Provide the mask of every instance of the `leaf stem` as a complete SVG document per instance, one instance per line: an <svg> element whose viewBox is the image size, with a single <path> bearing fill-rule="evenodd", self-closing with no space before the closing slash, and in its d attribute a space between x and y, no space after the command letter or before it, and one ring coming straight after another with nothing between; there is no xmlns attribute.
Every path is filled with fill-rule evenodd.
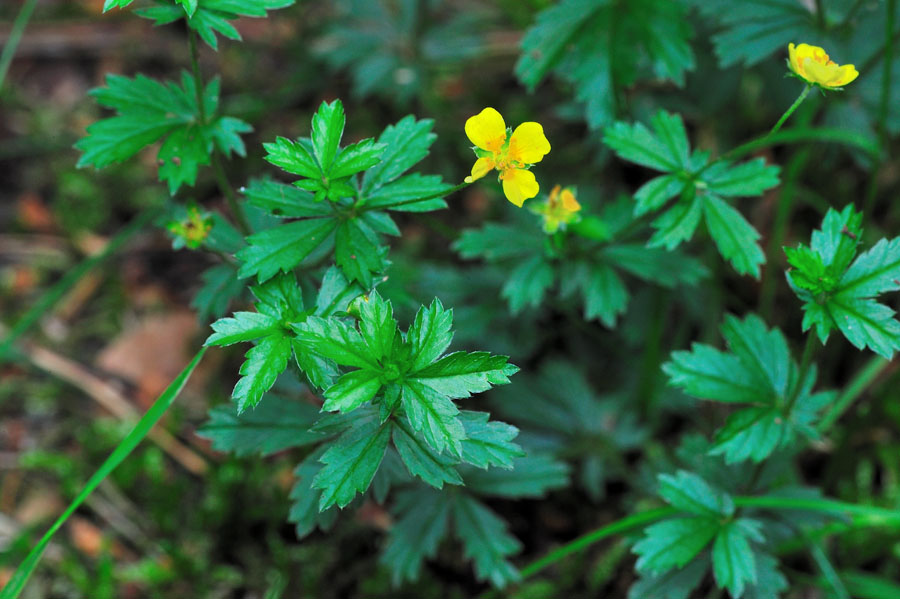
<svg viewBox="0 0 900 599"><path fill-rule="evenodd" d="M900 511L872 506L855 504L829 499L771 496L736 496L733 501L736 507L782 510L796 510L820 512L849 518L854 528L885 526L900 529ZM627 532L677 514L678 510L671 507L663 507L645 511L630 515L591 531L531 562L520 571L522 580L528 578L569 556L613 535Z"/></svg>
<svg viewBox="0 0 900 599"><path fill-rule="evenodd" d="M765 137L767 138L777 133L783 124L793 113L797 109L807 96L812 88L812 84L807 84L796 100L794 102L781 117Z"/></svg>
<svg viewBox="0 0 900 599"><path fill-rule="evenodd" d="M398 207L416 203L432 199L445 197L472 184L465 181L449 189L422 197L405 200L389 205L382 205L374 207L364 205L359 208L363 211L378 209L394 209Z"/></svg>
<svg viewBox="0 0 900 599"><path fill-rule="evenodd" d="M214 145L210 157L214 175L218 186L226 201L236 223L245 236L252 232L232 187L228 181L217 150ZM199 64L199 54L197 40L197 35L193 28L188 27L188 34L189 40L192 72L195 86L196 101L198 106L198 122L204 130L209 123L203 95L204 85Z"/></svg>
<svg viewBox="0 0 900 599"><path fill-rule="evenodd" d="M29 20L37 3L37 0L25 0L12 26L6 43L0 55L0 88L1 90L7 73L15 54Z"/></svg>
<svg viewBox="0 0 900 599"><path fill-rule="evenodd" d="M791 394L786 406L786 414L790 415L792 408L799 397L811 365L812 361L817 345L817 338L814 331L808 331L802 356L797 380L791 392Z"/></svg>
<svg viewBox="0 0 900 599"><path fill-rule="evenodd" d="M891 362L877 355L869 361L856 375L844 389L817 425L817 429L821 434L830 429L859 396L890 366Z"/></svg>

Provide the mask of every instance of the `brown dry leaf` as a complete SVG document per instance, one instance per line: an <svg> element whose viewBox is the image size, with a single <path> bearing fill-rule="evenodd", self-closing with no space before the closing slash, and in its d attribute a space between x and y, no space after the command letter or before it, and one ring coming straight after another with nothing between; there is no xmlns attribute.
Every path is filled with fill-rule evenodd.
<svg viewBox="0 0 900 599"><path fill-rule="evenodd" d="M30 191L26 191L17 199L17 211L19 221L29 230L41 232L51 232L56 229L56 223L51 212L41 197L37 194Z"/></svg>
<svg viewBox="0 0 900 599"><path fill-rule="evenodd" d="M98 557L103 549L104 542L102 530L89 521L83 518L75 516L69 521L68 528L70 538L74 546L82 553L92 558Z"/></svg>
<svg viewBox="0 0 900 599"><path fill-rule="evenodd" d="M106 371L131 381L138 389L138 399L141 406L146 409L180 372L196 350L193 342L199 328L195 315L187 310L179 309L171 312L147 316L135 325L128 328L112 341L99 355L96 362L98 366Z"/></svg>
<svg viewBox="0 0 900 599"><path fill-rule="evenodd" d="M356 519L362 523L373 527L379 530L384 531L390 530L393 521L388 511L383 507L371 501L366 501L356 513Z"/></svg>

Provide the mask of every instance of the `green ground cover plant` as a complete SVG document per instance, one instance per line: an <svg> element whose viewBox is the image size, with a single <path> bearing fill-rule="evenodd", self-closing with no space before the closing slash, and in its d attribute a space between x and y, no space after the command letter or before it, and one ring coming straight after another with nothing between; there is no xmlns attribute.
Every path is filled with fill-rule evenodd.
<svg viewBox="0 0 900 599"><path fill-rule="evenodd" d="M896 208L900 22L896 0L718 0L570 0L518 3L403 1L297 3L292 0L104 0L103 14L143 18L180 39L186 60L166 76L110 73L89 95L101 110L74 143L78 172L89 178L142 161L140 185L160 188L115 238L7 320L0 348L6 368L28 369L37 324L70 289L142 231L155 230L176 253L203 266L190 282L190 306L204 327L188 364L129 430L122 430L97 470L82 463L56 522L21 531L0 553L9 566L0 599L24 597L46 577L62 583L40 587L46 596L249 597L621 597L647 599L812 597L878 599L900 596L900 415L893 358L900 345L893 292L900 290L900 212ZM120 568L111 549L87 566L44 555L59 531L105 481L116 477L162 531L143 560ZM313 18L318 39L301 41L287 84L259 90L228 74L227 46L241 43L244 23ZM180 507L145 451L126 461L157 425L202 451L203 477L178 488L204 496L185 531L172 519ZM205 420L179 432L177 417L159 425L199 366L216 354L221 360L204 396ZM16 455L23 471L67 471L65 451ZM35 4L25 2L0 59L0 84ZM518 33L511 55L491 50L491 32L501 21ZM318 67L340 78L340 98L311 74ZM252 529L239 513L259 492ZM211 74L206 56L216 56L223 73ZM302 103L289 88L306 86Z"/></svg>

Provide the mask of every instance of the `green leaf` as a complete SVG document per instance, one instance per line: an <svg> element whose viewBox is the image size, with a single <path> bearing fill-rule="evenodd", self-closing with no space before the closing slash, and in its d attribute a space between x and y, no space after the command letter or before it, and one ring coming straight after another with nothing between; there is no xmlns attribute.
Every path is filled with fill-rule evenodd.
<svg viewBox="0 0 900 599"><path fill-rule="evenodd" d="M206 321L211 317L220 317L226 312L231 301L239 296L244 289L244 283L237 278L237 268L228 262L210 267L200 275L203 284L191 301L191 307L197 311L197 318L201 321Z"/></svg>
<svg viewBox="0 0 900 599"><path fill-rule="evenodd" d="M399 336L398 326L393 314L393 309L390 301L382 299L378 292L374 291L358 304L360 317L359 328L361 334L370 351L370 355L377 361L382 362L391 358L396 341Z"/></svg>
<svg viewBox="0 0 900 599"><path fill-rule="evenodd" d="M614 328L619 315L626 310L629 295L624 283L611 267L597 262L588 274L580 279L580 284L584 298L584 316L587 321L599 318L604 325L610 328Z"/></svg>
<svg viewBox="0 0 900 599"><path fill-rule="evenodd" d="M288 521L294 523L297 536L301 539L309 534L317 527L322 530L327 530L333 525L337 518L338 510L330 508L320 513L318 506L322 491L311 486L311 483L322 469L323 465L319 460L328 447L323 445L308 455L297 467L293 472L297 480L290 493L290 498L293 502L288 516Z"/></svg>
<svg viewBox="0 0 900 599"><path fill-rule="evenodd" d="M372 370L380 370L378 363L371 355L369 349L360 333L352 326L334 317L326 318L310 316L306 321L293 327L297 334L300 341L322 356L332 360L341 365L357 367Z"/></svg>
<svg viewBox="0 0 900 599"><path fill-rule="evenodd" d="M776 51L783 50L789 42L807 39L817 39L822 35L814 27L815 19L810 7L794 0L745 0L738 5L726 0L689 0L703 15L716 21L721 31L712 37L714 47L720 66L726 67L739 63L750 66L759 62Z"/></svg>
<svg viewBox="0 0 900 599"><path fill-rule="evenodd" d="M542 498L551 490L566 487L569 483L570 468L566 463L546 454L532 453L524 457L514 458L511 469L499 469L495 468L484 470L468 468L463 476L467 488L482 495L506 498Z"/></svg>
<svg viewBox="0 0 900 599"><path fill-rule="evenodd" d="M743 321L728 315L721 329L731 352L722 352L706 345L694 344L691 352L673 352L671 361L662 365L671 385L683 388L688 394L698 398L724 402L750 404L746 408L732 414L716 435L716 443L709 453L724 454L728 464L749 459L760 462L778 449L793 444L800 435L811 437L816 435L814 424L821 409L834 399L831 393L811 393L816 375L814 366L803 381L799 381L799 368L791 357L784 335L777 329L768 329L760 318L750 314Z"/></svg>
<svg viewBox="0 0 900 599"><path fill-rule="evenodd" d="M186 17L188 25L195 30L202 40L215 50L219 49L216 33L233 40L241 40L240 34L229 21L244 17L265 17L267 10L279 9L293 4L295 0L176 0L181 6L173 4L159 4L146 8L135 10L135 14L155 21L156 25L168 24ZM107 0L107 2L118 2L122 5L123 0Z"/></svg>
<svg viewBox="0 0 900 599"><path fill-rule="evenodd" d="M338 223L334 218L318 218L291 222L258 232L248 237L248 246L235 255L241 263L238 275L242 278L256 275L261 282L270 278L279 272L288 272L302 262L310 253L328 240Z"/></svg>
<svg viewBox="0 0 900 599"><path fill-rule="evenodd" d="M683 242L691 238L696 230L701 218L703 203L702 199L694 195L690 195L680 200L653 221L651 225L656 231L648 242L648 247L665 247L669 252Z"/></svg>
<svg viewBox="0 0 900 599"><path fill-rule="evenodd" d="M691 514L713 518L724 516L729 517L733 515L735 507L732 499L728 494L712 487L702 478L696 474L681 470L674 475L662 474L658 476L659 486L659 495L673 507Z"/></svg>
<svg viewBox="0 0 900 599"><path fill-rule="evenodd" d="M667 172L674 172L684 169L688 169L690 148L683 122L680 116L662 111L658 111L651 120L651 129L640 123L629 124L622 122L616 122L605 130L603 140L620 158L657 170Z"/></svg>
<svg viewBox="0 0 900 599"><path fill-rule="evenodd" d="M318 504L320 512L335 504L342 508L349 504L357 493L366 492L384 456L389 441L392 426L389 422L379 423L377 418L367 417L352 421L351 428L341 435L325 452L319 460L325 465L314 478L313 487L323 490Z"/></svg>
<svg viewBox="0 0 900 599"><path fill-rule="evenodd" d="M519 579L518 571L505 558L520 550L521 544L507 532L505 522L480 502L473 498L463 494L456 494L452 506L456 535L463 545L466 558L474 560L476 577L480 580L489 580L497 588Z"/></svg>
<svg viewBox="0 0 900 599"><path fill-rule="evenodd" d="M894 311L886 305L877 302L875 297L885 292L900 290L900 237L892 240L883 239L853 260L861 231L861 215L850 205L840 212L830 209L823 220L822 229L813 232L811 247L785 248L792 269L788 273L788 278L795 292L804 302L803 331L808 330L814 326L820 340L825 343L833 329L838 328L850 342L859 349L869 348L889 360L900 346L900 323L894 317Z"/></svg>
<svg viewBox="0 0 900 599"><path fill-rule="evenodd" d="M727 588L732 597L740 597L743 593L746 585L756 583L756 565L755 554L750 545L750 540L760 542L764 540L761 532L762 524L754 520L743 518L724 524L716 536L713 546L712 553L713 571L717 585L721 588Z"/></svg>
<svg viewBox="0 0 900 599"><path fill-rule="evenodd" d="M484 412L462 411L460 417L464 427L466 435L462 442L462 460L479 468L486 469L491 466L496 466L509 469L513 468L513 459L525 455L520 446L513 442L519 432L517 428L503 422L489 421L490 414Z"/></svg>
<svg viewBox="0 0 900 599"><path fill-rule="evenodd" d="M448 448L453 455L461 456L462 452L461 440L465 437L465 430L458 416L459 410L450 398L426 385L413 380L407 380L402 383L401 401L409 423L414 430L422 433L426 441L439 453Z"/></svg>
<svg viewBox="0 0 900 599"><path fill-rule="evenodd" d="M221 150L244 152L238 133L250 131L249 125L235 118L216 118L214 114L218 101L218 80L212 81L203 92L209 109L207 126L198 125L198 109L194 80L183 71L180 86L172 82L164 84L140 75L133 79L116 75L107 75L107 87L94 89L91 93L101 105L116 111L115 116L94 123L87 128L88 135L74 145L84 153L78 161L78 167L93 166L100 168L129 159L145 147L164 138L158 154L160 180L168 182L170 193L174 194L182 184L194 185L200 165L209 164L214 143L219 145Z"/></svg>
<svg viewBox="0 0 900 599"><path fill-rule="evenodd" d="M254 409L239 414L233 404L219 406L209 411L209 420L196 431L199 436L210 440L214 450L233 452L239 457L253 454L268 455L293 447L297 447L316 443L324 439L324 434L308 431L319 415L319 410L310 404L275 397L271 397L266 401L261 403Z"/></svg>
<svg viewBox="0 0 900 599"><path fill-rule="evenodd" d="M328 173L330 177L336 179L345 178L379 164L385 149L384 145L377 143L371 139L367 139L343 148L335 160Z"/></svg>
<svg viewBox="0 0 900 599"><path fill-rule="evenodd" d="M755 554L756 568L756 584L748 585L741 599L768 599L779 596L781 592L787 590L789 586L787 579L778 571L778 560L775 558L765 553L758 552Z"/></svg>
<svg viewBox="0 0 900 599"><path fill-rule="evenodd" d="M322 408L325 411L339 411L343 413L349 412L357 408L364 403L372 400L382 388L381 372L372 370L357 370L345 374L338 379L337 383L329 387L324 393L325 401Z"/></svg>
<svg viewBox="0 0 900 599"><path fill-rule="evenodd" d="M398 420L394 422L392 437L393 443L402 460L410 474L419 478L428 484L439 489L443 488L444 483L459 485L464 483L454 467L457 462L448 456L443 455L436 451L405 422Z"/></svg>
<svg viewBox="0 0 900 599"><path fill-rule="evenodd" d="M215 333L208 337L204 345L228 346L236 343L249 341L275 333L281 330L281 323L272 316L255 312L235 312L232 317L222 318L211 325Z"/></svg>
<svg viewBox="0 0 900 599"><path fill-rule="evenodd" d="M335 379L341 375L336 365L332 360L325 358L310 350L303 342L298 339L294 338L291 342L297 366L306 377L312 386L318 389L324 390L329 388L335 383Z"/></svg>
<svg viewBox="0 0 900 599"><path fill-rule="evenodd" d="M263 146L267 153L265 160L289 173L300 175L307 178L315 179L321 176L322 172L314 155L312 145L306 140L293 141L282 137L277 137L275 142L264 143Z"/></svg>
<svg viewBox="0 0 900 599"><path fill-rule="evenodd" d="M831 273L839 278L845 271L855 257L860 238L862 234L862 224L863 214L855 210L853 204L849 204L839 212L830 208L824 217L821 229L813 231L811 237L811 248L829 268Z"/></svg>
<svg viewBox="0 0 900 599"><path fill-rule="evenodd" d="M353 218L344 221L338 226L335 239L335 261L341 268L349 280L358 281L367 288L372 288L373 274L383 271L387 265L386 259L387 248L380 246L378 236L366 223L359 219Z"/></svg>
<svg viewBox="0 0 900 599"><path fill-rule="evenodd" d="M690 599L694 590L698 587L707 571L709 565L708 560L696 559L687 564L683 569L671 570L665 574L657 576L653 575L643 575L629 588L628 599Z"/></svg>
<svg viewBox="0 0 900 599"><path fill-rule="evenodd" d="M413 581L417 579L424 559L435 557L440 542L446 535L452 501L449 494L439 494L427 489L404 492L398 495L394 508L395 520L389 532L388 540L384 550L380 557L380 562L388 566L391 571L393 584L398 587L405 580Z"/></svg>
<svg viewBox="0 0 900 599"><path fill-rule="evenodd" d="M508 363L506 356L494 356L486 352L454 352L426 367L409 374L409 380L421 383L439 393L455 399L470 397L474 393L478 393L488 390L491 386L510 383L508 377L519 371L517 367Z"/></svg>
<svg viewBox="0 0 900 599"><path fill-rule="evenodd" d="M349 281L338 268L332 266L326 272L323 278L316 301L316 314L325 317L339 311L346 311L351 301L362 294L363 290L355 283Z"/></svg>
<svg viewBox="0 0 900 599"><path fill-rule="evenodd" d="M539 230L492 223L488 223L481 229L477 230L469 229L464 231L459 239L453 243L453 248L464 258L469 259L479 257L492 261L520 256L529 256L538 253L543 253L544 236L539 234Z"/></svg>
<svg viewBox="0 0 900 599"><path fill-rule="evenodd" d="M750 274L755 278L759 278L760 267L765 261L765 256L758 242L760 235L746 220L740 213L716 195L709 194L704 197L703 205L705 219L709 231L721 255L732 263L736 271L740 274Z"/></svg>
<svg viewBox="0 0 900 599"><path fill-rule="evenodd" d="M410 371L415 372L422 370L443 355L451 343L453 336L452 330L453 310L445 310L439 299L435 298L429 307L422 306L418 311L414 321L407 332L406 339L411 349Z"/></svg>
<svg viewBox="0 0 900 599"><path fill-rule="evenodd" d="M34 546L0 591L0 599L16 599L21 593L29 578L38 565L43 553L54 535L77 509L101 483L138 445L165 413L177 397L202 358L206 350L202 349L163 392L91 477L68 507Z"/></svg>
<svg viewBox="0 0 900 599"><path fill-rule="evenodd" d="M760 195L770 188L776 187L779 183L779 167L772 165L767 165L762 157L736 165L726 160L721 160L714 163L703 172L703 180L712 194L725 197L740 196L744 197Z"/></svg>
<svg viewBox="0 0 900 599"><path fill-rule="evenodd" d="M345 123L345 117L343 105L340 100L335 100L331 103L322 102L317 112L312 119L311 139L313 152L323 175L329 173L338 151L340 141L343 135Z"/></svg>
<svg viewBox="0 0 900 599"><path fill-rule="evenodd" d="M512 271L502 289L501 294L509 303L510 309L514 314L519 313L526 305L535 308L540 305L546 292L554 281L554 272L552 266L539 254L521 263Z"/></svg>
<svg viewBox="0 0 900 599"><path fill-rule="evenodd" d="M242 376L234 388L231 396L237 403L238 414L242 412L249 407L255 407L260 401L264 393L269 390L277 378L285 369L292 353L290 339L280 332L262 338L257 345L248 351L239 372Z"/></svg>
<svg viewBox="0 0 900 599"><path fill-rule="evenodd" d="M644 184L635 194L635 216L661 210L674 196L680 198L651 222L656 231L648 243L649 247L663 247L670 250L692 237L702 216L713 239L723 257L731 262L739 273L759 277L759 267L766 259L757 242L760 235L737 210L721 198L732 196L756 196L779 183L779 167L767 165L761 158L735 165L725 159L710 163L708 153L696 151L692 153L681 116L660 111L651 120L650 130L644 124L617 122L605 130L604 143L623 159L667 173Z"/></svg>
<svg viewBox="0 0 900 599"><path fill-rule="evenodd" d="M426 157L432 144L437 136L431 132L434 123L431 119L416 120L413 115L408 115L395 124L387 127L377 141L384 149L380 162L368 169L363 177L362 186L363 193L368 199L372 192L395 180L402 174ZM443 185L440 181L440 177L431 177L428 179L438 186ZM441 190L439 188L434 191L422 193L411 197L422 197ZM371 199L366 203L371 205Z"/></svg>
<svg viewBox="0 0 900 599"><path fill-rule="evenodd" d="M715 537L720 527L716 520L706 517L680 517L665 520L647 527L644 531L644 537L633 546L632 551L639 556L635 568L641 573L661 575L675 568L682 568L694 559Z"/></svg>
<svg viewBox="0 0 900 599"><path fill-rule="evenodd" d="M370 208L384 208L398 211L411 212L426 212L446 208L448 204L438 195L453 188L444 182L439 175L422 175L418 173L412 173L385 184L378 188L365 198L365 207ZM419 202L412 202L413 199L436 196ZM373 172L370 168L368 172Z"/></svg>
<svg viewBox="0 0 900 599"><path fill-rule="evenodd" d="M676 251L669 251L633 244L616 244L601 248L600 255L618 267L641 279L666 287L674 287L678 285L694 286L709 275L709 271L700 261Z"/></svg>
<svg viewBox="0 0 900 599"><path fill-rule="evenodd" d="M689 40L693 32L684 5L674 2L656 2L652 0L632 0L624 4L611 3L605 0L565 0L543 10L522 41L522 54L516 66L517 76L531 90L551 71L574 85L577 99L586 103L588 124L593 128L608 125L618 110L616 98L624 87L632 85L640 78L668 79L680 86L684 81L684 72L694 67L694 59Z"/></svg>
<svg viewBox="0 0 900 599"><path fill-rule="evenodd" d="M333 215L333 207L326 202L314 202L313 195L294 186L277 182L271 179L253 179L246 188L241 189L249 204L256 206L277 217L302 218Z"/></svg>

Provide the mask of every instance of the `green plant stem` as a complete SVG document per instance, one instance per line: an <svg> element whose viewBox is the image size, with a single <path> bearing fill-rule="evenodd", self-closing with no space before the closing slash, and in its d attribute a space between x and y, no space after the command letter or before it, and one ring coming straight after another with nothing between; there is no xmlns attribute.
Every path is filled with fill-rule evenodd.
<svg viewBox="0 0 900 599"><path fill-rule="evenodd" d="M735 507L781 510L793 510L821 512L850 519L852 528L861 528L886 526L900 529L900 511L872 506L859 505L828 499L769 496L739 496L734 498ZM528 564L520 571L522 579L528 578L569 556L613 535L628 532L632 530L672 516L679 513L675 508L667 507L649 510L628 516L587 533Z"/></svg>
<svg viewBox="0 0 900 599"><path fill-rule="evenodd" d="M832 592L832 596L838 599L851 599L846 587L822 547L820 541L808 538L806 539L810 552L826 583L830 588Z"/></svg>
<svg viewBox="0 0 900 599"><path fill-rule="evenodd" d="M232 187L229 183L220 159L218 151L214 146L210 157L214 174L217 184L227 203L234 219L239 228L244 235L251 233L251 229ZM203 95L204 85L199 65L199 53L196 33L193 28L188 27L188 33L190 49L191 65L195 86L196 99L198 106L198 120L201 126L205 128L208 124L208 116L205 109L205 104Z"/></svg>
<svg viewBox="0 0 900 599"><path fill-rule="evenodd" d="M805 380L811 366L813 357L817 346L817 337L813 331L808 331L797 379L786 406L786 413L790 414L793 407L799 396Z"/></svg>
<svg viewBox="0 0 900 599"><path fill-rule="evenodd" d="M770 137L779 131L781 127L806 98L812 88L812 85L807 84L799 96L781 117L766 136L767 138Z"/></svg>
<svg viewBox="0 0 900 599"><path fill-rule="evenodd" d="M674 515L678 513L675 508L666 507L646 511L631 515L601 527L582 536L552 551L543 557L528 564L520 572L523 579L527 578L572 554L580 551L608 537L629 531Z"/></svg>
<svg viewBox="0 0 900 599"><path fill-rule="evenodd" d="M2 89L7 73L28 23L37 4L37 0L25 0L13 23L9 36L0 56L0 89Z"/></svg>
<svg viewBox="0 0 900 599"><path fill-rule="evenodd" d="M840 418L858 397L890 366L891 362L877 355L869 361L856 375L844 389L817 425L817 430L821 433L828 431Z"/></svg>
<svg viewBox="0 0 900 599"><path fill-rule="evenodd" d="M101 252L84 260L71 269L36 301L18 320L4 339L0 340L0 364L8 356L17 340L24 334L87 273L114 253L160 213L159 209L148 209L136 217L110 240Z"/></svg>
<svg viewBox="0 0 900 599"><path fill-rule="evenodd" d="M472 184L468 182L463 182L447 190L419 198L410 199L388 205L381 205L376 207L372 207L364 205L360 207L360 210L365 211L379 209L395 209L398 207L416 203L432 199L441 198L454 193Z"/></svg>
<svg viewBox="0 0 900 599"><path fill-rule="evenodd" d="M87 482L78 495L32 549L4 588L0 592L0 599L16 599L22 591L30 576L36 568L44 551L55 533L96 488L136 447L169 408L202 358L207 349L203 348L194 357L181 373L172 382L129 433L118 445L95 473Z"/></svg>

